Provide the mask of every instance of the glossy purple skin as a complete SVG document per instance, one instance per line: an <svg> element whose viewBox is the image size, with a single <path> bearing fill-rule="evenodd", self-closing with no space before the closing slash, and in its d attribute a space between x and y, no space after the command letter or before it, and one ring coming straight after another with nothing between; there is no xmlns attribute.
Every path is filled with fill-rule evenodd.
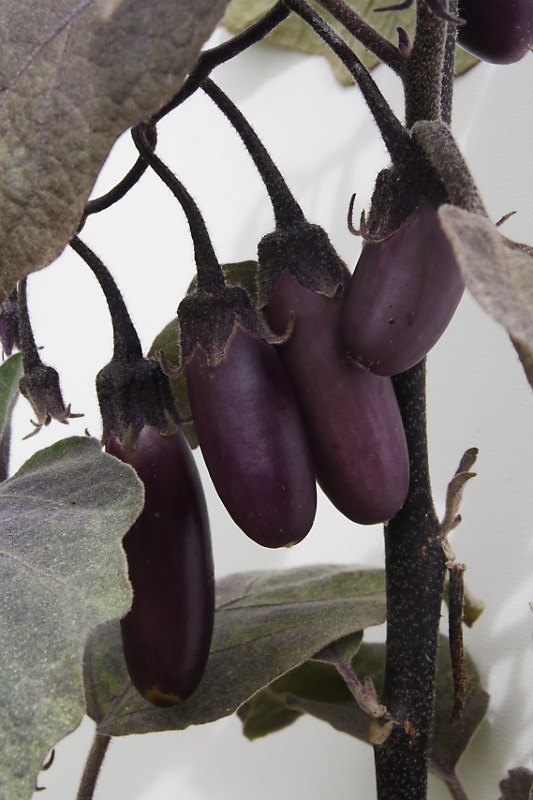
<svg viewBox="0 0 533 800"><path fill-rule="evenodd" d="M214 618L214 572L209 525L203 492L193 456L181 430L170 436L163 436L154 428L145 426L141 431L134 450L125 450L113 435L106 444L106 452L133 466L145 486L145 506L140 516L123 540L133 592L132 608L121 621L121 627L124 655L132 682L145 699L158 706L169 706L181 702L191 695L202 677L209 654Z"/></svg>
<svg viewBox="0 0 533 800"><path fill-rule="evenodd" d="M466 24L458 28L458 43L465 49L485 61L497 64L507 64L516 62L524 56L533 42L533 0L459 0L459 16L466 20Z"/></svg>
<svg viewBox="0 0 533 800"><path fill-rule="evenodd" d="M341 336L343 345L350 358L362 367L380 375L393 375L401 373L419 362L437 342L451 320L464 291L464 283L451 246L440 226L436 210L423 203L402 229L388 239L376 244L365 244L347 291L341 317Z"/></svg>
<svg viewBox="0 0 533 800"><path fill-rule="evenodd" d="M402 421L391 379L375 376L360 369L342 357L338 339L338 325L342 296L340 291L332 299L305 289L287 273L283 273L264 312L275 330L283 330L292 311L295 315L293 332L288 341L280 347L281 355L299 400L311 444L318 482L331 501L346 517L360 524L371 524L388 520L400 509L407 495L409 476L408 453Z"/></svg>
<svg viewBox="0 0 533 800"><path fill-rule="evenodd" d="M263 546L272 548L289 546L304 539L313 524L316 508L316 486L310 450L295 396L274 346L236 326L227 343L225 355L217 367L208 367L204 350L197 346L186 368L190 404L198 438L206 464L218 494L233 519L249 537Z"/></svg>

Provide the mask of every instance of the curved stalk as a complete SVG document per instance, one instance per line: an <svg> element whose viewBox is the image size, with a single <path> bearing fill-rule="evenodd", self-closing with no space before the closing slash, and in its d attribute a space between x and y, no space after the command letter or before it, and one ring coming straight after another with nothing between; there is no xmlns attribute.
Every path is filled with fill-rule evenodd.
<svg viewBox="0 0 533 800"><path fill-rule="evenodd" d="M77 795L75 800L93 800L97 782L104 759L111 741L111 737L96 733L86 762L85 767L80 783Z"/></svg>
<svg viewBox="0 0 533 800"><path fill-rule="evenodd" d="M265 185L272 203L277 227L281 228L302 222L304 218L301 208L290 191L282 175L259 138L244 116L228 97L210 78L202 82L202 89L216 104L226 116L239 135L255 164Z"/></svg>
<svg viewBox="0 0 533 800"><path fill-rule="evenodd" d="M395 115L366 69L355 54L346 43L305 0L285 0L286 4L290 8L309 24L313 29L336 54L352 75L360 90L379 129L384 142L394 163L404 163L414 152L411 140L407 131Z"/></svg>
<svg viewBox="0 0 533 800"><path fill-rule="evenodd" d="M142 350L138 335L132 322L121 294L112 276L103 263L90 248L76 236L70 241L70 246L85 262L91 268L103 291L107 301L112 320L114 343L114 358L122 360L129 360L133 361L142 358Z"/></svg>
<svg viewBox="0 0 533 800"><path fill-rule="evenodd" d="M384 37L344 0L317 0L318 4L326 10L371 52L394 71L397 75L401 76L406 66L406 61L397 47Z"/></svg>
<svg viewBox="0 0 533 800"><path fill-rule="evenodd" d="M146 126L140 125L132 130L132 138L141 155L171 191L180 203L187 218L194 246L198 277L198 287L200 291L214 292L225 287L225 281L220 265L216 256L202 215L196 203L183 185L167 166L158 158L148 146L146 138Z"/></svg>
<svg viewBox="0 0 533 800"><path fill-rule="evenodd" d="M236 56L252 45L260 41L290 15L290 11L285 6L282 0L279 0L273 7L254 23L241 33L218 46L202 52L190 74L177 94L158 112L152 118L152 122L157 122L193 94L214 68Z"/></svg>

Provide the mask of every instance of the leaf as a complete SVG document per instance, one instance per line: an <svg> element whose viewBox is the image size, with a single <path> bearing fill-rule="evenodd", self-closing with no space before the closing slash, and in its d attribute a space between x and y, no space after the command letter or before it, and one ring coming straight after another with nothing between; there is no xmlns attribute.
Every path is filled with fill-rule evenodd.
<svg viewBox="0 0 533 800"><path fill-rule="evenodd" d="M12 478L0 485L0 579L2 587L0 606L0 798L26 800L32 795L40 765L49 749L80 722L84 709L81 676L82 647L89 630L110 617L125 614L131 601L125 557L119 542L143 508L143 488L132 469L104 453L95 439L73 436L33 455Z"/></svg>
<svg viewBox="0 0 533 800"><path fill-rule="evenodd" d="M89 715L99 723L99 732L110 735L121 735L167 730L181 730L192 724L202 724L231 714L254 694L334 640L369 626L380 624L385 620L385 595L383 571L357 569L345 566L315 566L282 571L244 573L227 577L218 582L214 636L210 656L204 677L197 691L182 705L169 709L157 709L147 703L125 680L126 673L121 654L119 623L115 621L99 628L89 638L84 657L84 671Z"/></svg>
<svg viewBox="0 0 533 800"><path fill-rule="evenodd" d="M323 55L327 58L337 79L344 85L351 85L353 80L341 62L305 22L294 13L276 28L264 41L272 46L295 50L303 53ZM414 35L415 23L414 10L374 13L374 9L385 5L381 0L348 0L348 4L369 22L382 36L396 44L398 39L397 26L403 27L412 39ZM273 0L232 0L221 23L232 33L239 33L260 17L274 5ZM335 30L340 33L367 69L371 70L380 63L378 58L370 52L335 19L316 2L310 3ZM480 62L476 58L457 47L456 72L461 74Z"/></svg>
<svg viewBox="0 0 533 800"><path fill-rule="evenodd" d="M8 472L11 425L11 418L14 407L19 394L18 385L23 372L22 363L22 355L19 353L12 356L1 364L0 369L0 483L6 479Z"/></svg>
<svg viewBox="0 0 533 800"><path fill-rule="evenodd" d="M499 787L502 793L499 800L530 800L532 789L533 791L533 773L529 770L523 767L519 767L508 771L508 777L504 779L500 782Z"/></svg>
<svg viewBox="0 0 533 800"><path fill-rule="evenodd" d="M270 714L276 695L279 706L294 712L307 713L329 723L336 729L364 741L369 742L370 717L360 709L338 672L332 665L311 661L291 671L268 687L270 702ZM488 706L488 695L480 685L477 671L471 659L467 656L470 685L462 719L451 727L449 721L453 703L453 688L450 675L451 669L448 640L441 636L438 657L436 699L436 712L431 757L431 770L448 783L455 782L455 768L470 739L484 717ZM363 644L352 659L352 668L361 680L369 676L380 693L382 688L385 657L385 644ZM259 692L247 705L244 732L250 739L271 732L266 723L260 716L263 692Z"/></svg>
<svg viewBox="0 0 533 800"><path fill-rule="evenodd" d="M441 224L453 247L466 285L480 304L492 317L506 328L518 351L529 381L533 386L533 256L530 248L513 243L501 236L494 224L487 218L455 206L445 204L438 209Z"/></svg>
<svg viewBox="0 0 533 800"><path fill-rule="evenodd" d="M170 383L172 392L180 417L183 421L181 427L192 449L198 447L198 441L192 417L188 394L186 373L182 372L179 376L170 376ZM180 331L178 318L174 317L156 337L148 353L148 357L156 359L161 350L170 365L177 365L181 362ZM225 264L221 265L227 284L244 288L250 296L255 305L257 301L257 261L245 261ZM188 295L196 290L197 282L195 277L188 288Z"/></svg>
<svg viewBox="0 0 533 800"><path fill-rule="evenodd" d="M92 0L55 0L41 4L30 0L0 0L0 44L2 52L0 119L0 291L8 295L16 280L56 259L75 232L96 177L115 140L124 130L150 116L174 95L224 12L228 0Z"/></svg>

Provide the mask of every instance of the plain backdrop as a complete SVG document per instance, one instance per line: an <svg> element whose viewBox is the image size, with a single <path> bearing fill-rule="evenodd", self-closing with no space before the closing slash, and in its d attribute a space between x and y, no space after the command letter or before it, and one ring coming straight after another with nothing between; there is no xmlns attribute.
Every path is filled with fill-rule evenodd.
<svg viewBox="0 0 533 800"><path fill-rule="evenodd" d="M478 446L477 478L468 484L462 508L463 521L452 541L458 560L467 563L466 584L487 603L482 617L464 636L492 698L489 714L458 767L470 800L498 799L498 784L508 769L521 765L533 767L533 613L532 461L533 455L533 397L505 332L466 295L453 321L428 360L430 461L435 497L441 511L446 487L465 449ZM373 760L370 748L311 718L302 719L285 731L250 744L242 735L237 717L182 732L120 738L112 743L96 793L96 800L240 800L302 799L371 800L375 797ZM356 217L368 204L377 171L389 161L357 89L339 86L325 60L258 46L212 74L254 124L310 219L323 225L349 266L355 265L361 242L347 231L346 214L351 193L357 192ZM60 370L65 401L86 416L64 428L55 422L32 439L20 441L31 430L29 405L21 399L15 413L13 470L32 453L65 435L101 432L94 387L94 375L111 357L111 332L104 299L91 273L73 253L68 252L28 282L30 309L43 358ZM254 258L258 239L273 227L272 211L260 181L236 134L208 98L199 91L160 126L158 152L184 181L202 209L221 262ZM158 331L172 318L194 272L192 249L184 215L166 188L149 174L119 205L89 221L82 235L117 277L146 350ZM457 81L453 127L494 221L513 209L519 212L504 225L506 235L533 244L533 216L530 82L532 55L515 66L498 67L482 64ZM383 565L382 527L365 528L348 523L321 495L315 526L303 544L288 551L265 551L248 540L229 518L211 486L200 456L196 453L210 508L217 576L240 570L277 568L317 562ZM38 780L48 791L34 795L41 800L72 800L91 740L93 724L87 720L57 748L54 766ZM127 133L115 146L94 189L97 195L113 185L133 163L134 151ZM402 99L398 80L382 66L373 73L386 97L401 117ZM448 798L447 789L432 778L430 799ZM370 638L384 639L384 627L369 632ZM217 30L211 43L220 42L227 34Z"/></svg>

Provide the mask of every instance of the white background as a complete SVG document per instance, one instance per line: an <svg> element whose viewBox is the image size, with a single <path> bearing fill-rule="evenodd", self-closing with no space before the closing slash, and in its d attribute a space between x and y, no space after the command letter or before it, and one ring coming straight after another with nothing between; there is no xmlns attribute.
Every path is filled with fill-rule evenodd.
<svg viewBox="0 0 533 800"><path fill-rule="evenodd" d="M430 456L435 497L440 509L446 486L466 447L479 446L478 477L467 485L462 511L463 522L452 538L458 560L466 562L468 587L487 602L485 613L465 637L493 699L489 714L458 769L471 800L498 798L498 782L512 766L533 766L533 615L528 604L533 598L532 476L533 432L533 397L506 334L466 295L449 329L430 355L428 369ZM302 719L285 731L251 744L241 736L239 721L234 717L183 732L124 738L113 741L96 792L96 800L192 800L320 798L371 800L375 795L371 749L313 719ZM355 264L361 243L347 231L346 212L351 193L357 192L356 215L368 202L377 170L387 164L387 156L357 90L337 85L325 61L259 46L213 74L254 124L312 222L322 223L349 266ZM111 357L111 337L105 302L91 273L73 253L66 253L55 263L29 280L30 309L44 360L60 369L65 400L86 416L64 428L55 423L27 442L19 441L30 429L30 407L22 400L16 409L12 468L17 468L31 453L64 435L101 432L94 390L94 375ZM480 66L458 81L453 126L494 221L512 209L519 212L504 226L506 235L533 244L533 217L530 82L532 55L509 67ZM194 272L192 250L183 213L163 185L149 175L122 203L88 222L83 234L118 279L146 349L173 314ZM160 152L200 203L221 262L253 258L259 238L273 227L270 204L237 136L211 102L199 92L160 126ZM321 496L315 525L305 542L289 551L264 551L249 541L231 521L213 491L199 457L211 515L217 576L244 569L292 566L313 562L383 564L381 527L353 527ZM34 797L49 800L73 799L92 733L89 720L57 749L54 766L39 779L48 790ZM101 194L123 175L135 157L127 135L116 144L94 192ZM373 74L398 114L403 113L399 81L382 66ZM430 798L444 800L449 792L432 778ZM226 36L218 30L212 44ZM382 639L384 628L371 634Z"/></svg>

